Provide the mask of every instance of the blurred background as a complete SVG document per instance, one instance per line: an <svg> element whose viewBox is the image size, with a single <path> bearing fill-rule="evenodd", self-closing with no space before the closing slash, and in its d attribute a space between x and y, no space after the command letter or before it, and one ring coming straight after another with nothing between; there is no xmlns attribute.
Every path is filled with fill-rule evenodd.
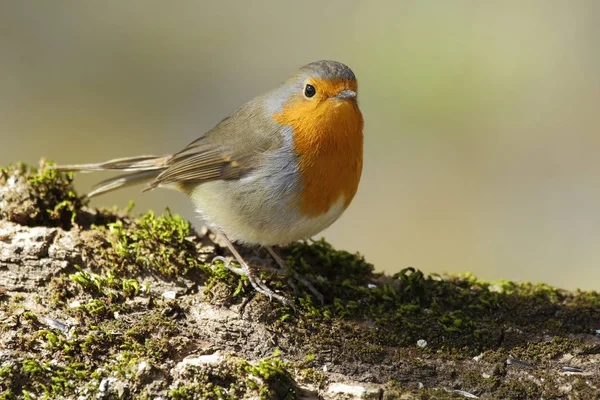
<svg viewBox="0 0 600 400"><path fill-rule="evenodd" d="M0 1L0 166L19 160L35 164L43 156L61 163L94 162L116 157L173 152L182 148L241 104L280 83L299 66L320 59L334 59L350 65L360 81L359 100L365 119L365 166L359 192L346 214L322 235L339 248L363 253L378 269L393 273L410 265L428 272L472 272L481 278L540 281L567 288L600 289L600 1L560 1L447 2L435 1L313 1L291 2L113 1L96 2ZM139 213L151 208L161 213L167 206L189 219L194 219L193 207L183 195L165 190L141 194L136 187L95 199L93 206L124 206L133 198ZM76 186L81 194L106 175L77 175Z"/></svg>

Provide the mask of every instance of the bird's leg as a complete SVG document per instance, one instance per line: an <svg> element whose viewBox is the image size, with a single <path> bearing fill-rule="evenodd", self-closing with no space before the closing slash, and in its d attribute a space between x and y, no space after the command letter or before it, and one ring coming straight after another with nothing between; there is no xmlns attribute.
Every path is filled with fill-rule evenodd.
<svg viewBox="0 0 600 400"><path fill-rule="evenodd" d="M266 296L270 299L274 298L284 304L294 307L293 303L288 299L274 292L261 281L235 248L227 236L221 233L220 235L235 258L240 265L240 267L234 267L228 260L223 257L217 256L213 260L223 261L229 270L239 275L247 276L251 284L256 291Z"/></svg>
<svg viewBox="0 0 600 400"><path fill-rule="evenodd" d="M246 270L245 268L236 267L226 258L221 256L217 256L213 258L213 264L215 260L223 262L225 267L229 269L230 271L242 276L247 276L252 285L255 289L261 293L265 294L270 299L272 299L272 295L270 289L256 276L252 272L248 273L251 269Z"/></svg>
<svg viewBox="0 0 600 400"><path fill-rule="evenodd" d="M222 256L215 256L212 261L213 265L215 261L221 261L225 266L227 268L232 272L239 275L245 275L246 272L243 268L239 268L232 265L228 259Z"/></svg>
<svg viewBox="0 0 600 400"><path fill-rule="evenodd" d="M298 281L302 283L317 299L323 306L324 303L324 297L312 284L307 278L297 272L292 268L286 264L284 260L279 256L271 246L264 246L270 254L280 267L283 270L294 277Z"/></svg>
<svg viewBox="0 0 600 400"><path fill-rule="evenodd" d="M257 256L253 256L248 258L247 259L249 263L253 262L257 262L260 263L260 268L266 270L270 271L282 276L287 275L285 271L282 271L282 270L279 266L275 267L268 265L266 265L265 260Z"/></svg>
<svg viewBox="0 0 600 400"><path fill-rule="evenodd" d="M274 267L265 264L264 260L259 257L252 257L247 260L252 261L257 261L261 264L261 268L274 272L278 275L287 277L287 282L289 286L293 289L295 295L299 294L299 290L292 277L286 270L279 267Z"/></svg>

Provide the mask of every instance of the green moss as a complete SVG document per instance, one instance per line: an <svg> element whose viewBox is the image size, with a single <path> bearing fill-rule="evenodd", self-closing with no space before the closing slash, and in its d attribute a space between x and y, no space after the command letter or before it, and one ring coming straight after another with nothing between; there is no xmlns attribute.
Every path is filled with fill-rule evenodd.
<svg viewBox="0 0 600 400"><path fill-rule="evenodd" d="M165 360L176 356L178 349L187 346L191 338L183 343L177 327L168 316L173 306L166 303L156 305L156 309L136 321L127 320L123 321L113 320L104 315L99 326L83 323L69 331L69 337L57 330L39 329L32 324L20 325L18 337L25 338L11 344L12 351L27 355L35 353L37 358L25 357L21 363L2 365L0 372L0 398L10 393L15 396L26 396L26 392L33 397L48 397L53 398L59 394L64 397L76 397L84 391L92 395L98 392L100 382L103 378L112 377L128 382L136 380L137 367L141 360L147 360L164 368L163 374L167 373L170 367L164 364Z"/></svg>
<svg viewBox="0 0 600 400"><path fill-rule="evenodd" d="M575 355L581 352L583 348L583 343L579 340L566 338L557 336L549 340L536 343L528 343L522 347L516 347L510 350L510 355L514 358L521 360L534 365L544 361L549 361L557 358L564 354L569 352Z"/></svg>
<svg viewBox="0 0 600 400"><path fill-rule="evenodd" d="M238 399L258 396L261 399L273 399L292 400L298 398L299 393L288 369L290 365L282 361L276 352L272 357L261 360L255 365L250 364L245 360L233 357L227 357L225 361L217 365L188 366L182 377L193 376L194 383L177 386L169 391L169 397L177 399Z"/></svg>
<svg viewBox="0 0 600 400"><path fill-rule="evenodd" d="M298 272L319 282L327 283L327 289L334 289L333 293L324 293L330 302L337 298L345 298L345 288L351 288L363 285L373 277L373 266L365 261L363 257L343 251L336 250L323 239L316 241L297 242L283 249L288 264Z"/></svg>
<svg viewBox="0 0 600 400"><path fill-rule="evenodd" d="M29 320L33 322L37 322L38 320L37 316L32 312L26 311L22 314L23 318L24 318Z"/></svg>
<svg viewBox="0 0 600 400"><path fill-rule="evenodd" d="M300 382L304 383L308 383L320 388L322 388L327 379L326 374L314 368L310 367L311 368L303 368L298 371L298 378Z"/></svg>
<svg viewBox="0 0 600 400"><path fill-rule="evenodd" d="M323 240L310 243L298 243L285 250L288 261L308 276L313 277L319 290L327 296L325 306L316 306L305 290L300 296L301 314L279 320L284 330L286 325L307 327L306 341L313 350L330 346L336 343L344 343L338 358L340 362L358 361L376 364L399 356L388 348L409 348L415 346L418 340L423 339L428 343L427 351L440 350L449 357L466 359L488 349L496 349L501 342L510 348L526 344L533 335L560 335L586 332L597 323L590 309L600 298L597 293L576 294L542 285L507 283L491 283L478 280L470 274L442 278L437 275L426 276L418 270L407 268L389 278L372 272L372 268L361 256L335 250ZM507 334L512 326L515 333Z"/></svg>
<svg viewBox="0 0 600 400"><path fill-rule="evenodd" d="M22 294L15 294L13 297L13 301L16 302L23 302L25 300L25 296Z"/></svg>
<svg viewBox="0 0 600 400"><path fill-rule="evenodd" d="M19 163L0 168L0 218L22 225L60 227L67 230L71 229L75 225L86 228L95 225L102 225L115 221L125 213L114 210L92 210L87 207L89 200L84 196L79 196L73 188L73 173L62 173L51 168L54 163L42 160L38 169L23 163Z"/></svg>
<svg viewBox="0 0 600 400"><path fill-rule="evenodd" d="M35 169L23 164L18 164L0 169L0 204L4 205L0 210L0 218L24 225L35 225L58 226L70 229L77 221L80 210L87 202L75 193L72 187L73 174L63 174L45 167L50 164L42 163L40 169Z"/></svg>
<svg viewBox="0 0 600 400"><path fill-rule="evenodd" d="M105 297L112 302L116 300L120 297L131 298L139 294L141 285L135 278L118 278L112 270L108 271L104 274L98 274L86 271L79 266L75 264L76 273L68 275L70 279L80 285L86 291L94 296L101 296Z"/></svg>
<svg viewBox="0 0 600 400"><path fill-rule="evenodd" d="M398 399L415 400L452 399L465 399L465 396L456 391L433 388L417 388L405 387L392 380L386 386L382 400L394 400Z"/></svg>
<svg viewBox="0 0 600 400"><path fill-rule="evenodd" d="M165 278L173 279L179 276L204 274L208 269L203 261L206 257L201 256L197 245L189 237L194 235L189 223L177 215L172 215L168 209L165 214L157 217L153 212L149 212L134 221L130 224L126 224L121 220L108 225L109 231L109 240L113 250L104 254L105 260L113 265L116 272L130 275L145 272L158 273Z"/></svg>
<svg viewBox="0 0 600 400"><path fill-rule="evenodd" d="M220 262L211 263L216 254L210 249L203 248L191 227L190 223L166 210L165 214L157 216L152 211L132 220L121 220L108 224L108 234L103 227L95 230L98 240L107 244L97 247L98 254L94 258L96 266L102 269L108 269L116 277L122 277L123 295L128 296L138 294L141 287L138 281L126 277L145 275L159 276L163 279L176 280L184 277L205 286L205 298L209 301L225 304L241 300L240 295L250 291L247 278L235 275ZM89 287L102 284L97 279L93 280L88 277L80 277L90 282L80 282Z"/></svg>
<svg viewBox="0 0 600 400"><path fill-rule="evenodd" d="M249 375L246 380L246 385L251 388L257 390L261 398L269 399L274 398L285 400L291 400L297 398L298 393L295 387L294 381L287 369L290 365L282 361L279 357L279 353L277 350L274 355L267 359L260 360L257 366L250 365L246 365L244 369ZM258 383L255 377L259 378Z"/></svg>
<svg viewBox="0 0 600 400"><path fill-rule="evenodd" d="M131 326L131 328L126 331L126 335L136 339L142 343L148 336L153 331L159 330L168 336L174 332L175 328L173 321L161 313L150 313L145 315Z"/></svg>
<svg viewBox="0 0 600 400"><path fill-rule="evenodd" d="M53 276L47 286L50 294L49 298L50 302L53 307L58 307L63 305L69 299L74 297L75 295L74 291L78 289L73 286L73 281L69 274L62 273L54 277Z"/></svg>
<svg viewBox="0 0 600 400"><path fill-rule="evenodd" d="M457 392L401 386L392 381L400 375L407 380L429 379L434 385L438 375L448 372L436 367L445 361L462 368L452 379L461 390L503 398L554 398L562 395L551 390L556 375L535 368L527 373L547 383L543 388L525 380L509 379L520 366L506 365L506 358L515 358L542 367L568 353L578 356L599 351L575 337L590 336L591 330L600 325L598 292L568 292L542 284L482 281L470 274L455 276L428 275L408 267L391 276L380 275L361 255L337 250L323 240L300 242L280 250L289 264L312 281L325 298L325 304L319 305L303 285L266 270L260 272L267 285L296 300L297 311L256 294L245 279L233 274L219 262L208 265L220 249L194 234L189 223L168 211L163 215L148 213L138 218L116 218L117 212L91 212L71 188L72 175L58 174L43 167L41 173L19 164L0 171L0 218L27 225L59 226L68 229L78 224L85 253L41 288L38 306L50 305L54 314L74 319L68 335L42 325L34 313L25 309L25 295L3 295L0 311L6 315L0 327L15 362L0 364L0 397L77 397L82 393L95 398L101 380L108 377L122 380L135 389L131 397L151 396L140 388L147 378L137 376L140 361L151 363L154 376L170 376L174 364L194 351L202 341L187 316L196 301L206 301L222 306L237 304L244 317L261 324L275 337L291 362L283 362L277 354L254 364L231 356L223 364L190 367L179 383L169 388L170 382L153 383L174 398L239 398L255 396L266 398L296 398L298 394L291 371L302 381L324 388L327 375L319 370L325 364L335 366L337 373L372 375L387 386L386 398L461 398ZM152 281L185 280L186 287L206 286L205 295L168 301L148 290L147 277ZM472 363L471 357L480 354L493 371L486 379ZM570 383L584 394L593 392L575 380ZM248 259L255 254L253 249L241 249ZM266 252L258 253L267 264L271 260ZM421 338L428 344L423 349L416 344Z"/></svg>
<svg viewBox="0 0 600 400"><path fill-rule="evenodd" d="M21 397L26 398L50 398L76 396L78 389L83 390L85 386L85 382L86 376L89 376L89 370L86 365L79 363L73 363L68 367L46 362L42 362L32 359L25 359L18 363L12 364L0 369L0 378L2 378L2 383L0 386L4 391L0 393L0 397L8 399Z"/></svg>

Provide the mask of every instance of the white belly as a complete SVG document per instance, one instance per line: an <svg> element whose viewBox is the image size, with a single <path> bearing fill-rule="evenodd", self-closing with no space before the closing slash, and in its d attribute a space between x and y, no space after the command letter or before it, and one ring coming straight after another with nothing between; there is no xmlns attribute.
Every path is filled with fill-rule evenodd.
<svg viewBox="0 0 600 400"><path fill-rule="evenodd" d="M338 200L327 212L315 217L305 216L300 213L297 205L298 187L291 191L283 191L273 186L272 178L267 182L265 176L251 176L240 180L207 182L197 187L191 194L192 199L201 215L211 229L215 229L227 235L229 239L246 244L267 246L276 245L282 245L318 234L338 219L345 209L345 200L342 195Z"/></svg>

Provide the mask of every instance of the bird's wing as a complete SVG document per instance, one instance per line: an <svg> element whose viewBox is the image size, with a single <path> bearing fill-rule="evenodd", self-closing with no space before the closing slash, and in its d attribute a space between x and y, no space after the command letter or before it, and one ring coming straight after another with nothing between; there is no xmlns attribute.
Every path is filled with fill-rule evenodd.
<svg viewBox="0 0 600 400"><path fill-rule="evenodd" d="M167 162L167 168L162 172L147 186L146 190L162 185L167 185L175 183L199 183L219 179L237 179L241 177L244 172L248 170L251 164L243 160L249 157L239 157L234 154L224 146L207 143L201 145L188 146L180 152L172 156Z"/></svg>
<svg viewBox="0 0 600 400"><path fill-rule="evenodd" d="M277 125L271 121L266 121L257 113L261 110L250 103L218 124L212 129L179 152L171 156L166 162L166 167L144 190L148 190L162 185L177 184L197 184L214 180L224 180L239 179L246 173L259 166L265 151L281 146L282 138Z"/></svg>

